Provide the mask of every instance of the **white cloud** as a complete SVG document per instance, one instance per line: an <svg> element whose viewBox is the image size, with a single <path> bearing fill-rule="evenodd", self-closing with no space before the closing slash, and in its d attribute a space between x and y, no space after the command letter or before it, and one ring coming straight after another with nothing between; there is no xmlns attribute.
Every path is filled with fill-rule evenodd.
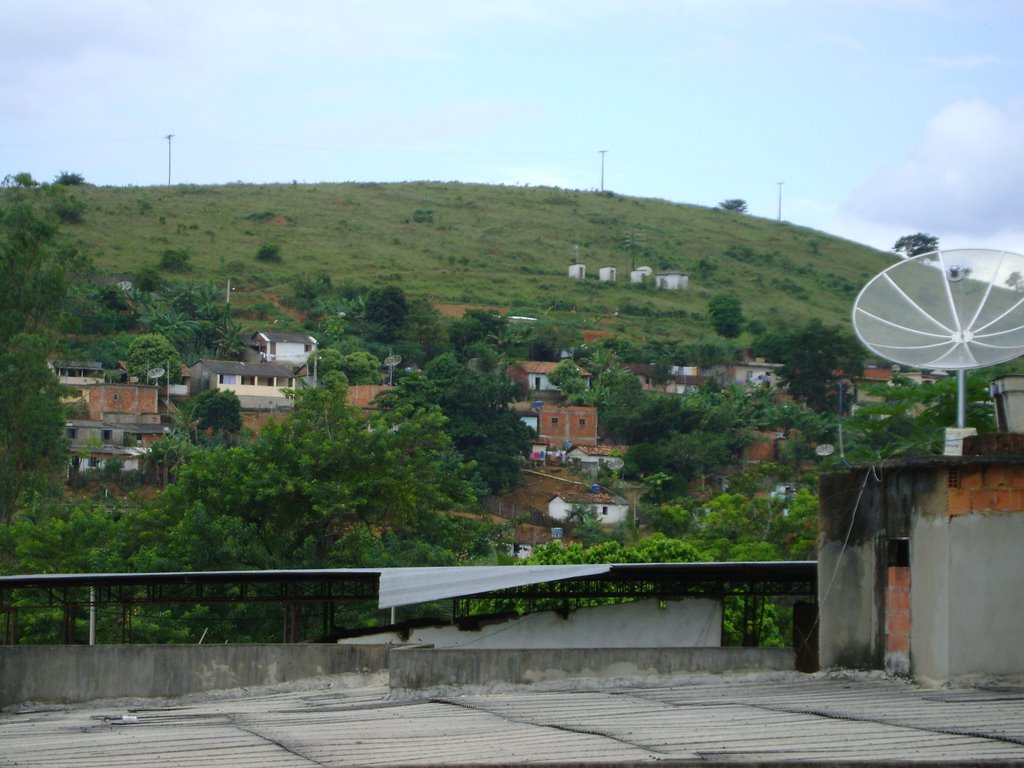
<svg viewBox="0 0 1024 768"><path fill-rule="evenodd" d="M883 170L858 189L841 209L837 229L860 228L865 231L912 232L928 232L939 237L944 248L951 237L989 240L1023 230L1020 201L1024 196L1024 143L1019 139L1024 133L1024 101L1015 101L1003 109L985 101L966 101L953 104L936 114L928 123L921 143L900 166Z"/></svg>

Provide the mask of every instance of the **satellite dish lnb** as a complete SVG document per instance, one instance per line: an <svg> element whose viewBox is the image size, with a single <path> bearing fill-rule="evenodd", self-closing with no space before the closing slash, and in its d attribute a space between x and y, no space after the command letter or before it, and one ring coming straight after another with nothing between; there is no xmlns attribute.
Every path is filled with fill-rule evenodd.
<svg viewBox="0 0 1024 768"><path fill-rule="evenodd" d="M858 296L853 309L853 326L860 340L876 354L894 362L923 369L963 370L991 366L1024 355L1024 256L1003 251L984 249L959 249L926 253L900 262L884 270L867 283Z"/></svg>

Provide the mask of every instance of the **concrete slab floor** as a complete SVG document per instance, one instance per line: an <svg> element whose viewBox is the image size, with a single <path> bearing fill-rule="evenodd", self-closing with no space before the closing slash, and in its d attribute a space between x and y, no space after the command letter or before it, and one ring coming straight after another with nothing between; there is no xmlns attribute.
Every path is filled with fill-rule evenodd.
<svg viewBox="0 0 1024 768"><path fill-rule="evenodd" d="M951 689L929 689L874 674L684 675L666 680L566 681L556 684L499 688L393 692L384 684L356 688L337 678L321 678L269 689L240 690L161 700L121 700L62 706L23 704L0 712L0 766L246 766L488 766L521 765L580 766L788 765L798 763L851 766L910 763L955 765L1024 764L1024 685L1003 684Z"/></svg>

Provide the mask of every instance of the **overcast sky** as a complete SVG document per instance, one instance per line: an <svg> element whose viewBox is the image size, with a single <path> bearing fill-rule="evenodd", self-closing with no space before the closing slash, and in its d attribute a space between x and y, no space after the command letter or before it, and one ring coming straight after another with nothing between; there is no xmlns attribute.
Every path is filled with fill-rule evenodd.
<svg viewBox="0 0 1024 768"><path fill-rule="evenodd" d="M993 247L1024 253L1024 4L1018 0L711 0L196 0L35 0L5 4L0 25L0 175L26 171L42 182L70 170L99 185L166 185L170 134L172 183L192 184L435 180L595 189L604 188L621 194L713 206L728 198L745 198L753 215L788 220L888 250L900 235L927 231L947 247Z"/></svg>

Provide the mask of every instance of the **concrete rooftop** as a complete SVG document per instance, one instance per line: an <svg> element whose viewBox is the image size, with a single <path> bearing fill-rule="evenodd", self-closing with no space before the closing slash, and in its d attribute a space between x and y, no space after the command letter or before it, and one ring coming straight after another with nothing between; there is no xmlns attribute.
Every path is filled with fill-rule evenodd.
<svg viewBox="0 0 1024 768"><path fill-rule="evenodd" d="M274 689L242 690L176 699L95 702L66 706L20 705L0 712L0 766L244 766L248 768L296 766L462 766L541 765L664 766L734 764L787 765L799 762L840 765L944 764L949 765L1024 764L1024 685L1004 683L972 688L930 689L873 674L779 674L750 676L698 675L655 681L567 681L563 684L497 689L391 692L383 675L320 678Z"/></svg>

